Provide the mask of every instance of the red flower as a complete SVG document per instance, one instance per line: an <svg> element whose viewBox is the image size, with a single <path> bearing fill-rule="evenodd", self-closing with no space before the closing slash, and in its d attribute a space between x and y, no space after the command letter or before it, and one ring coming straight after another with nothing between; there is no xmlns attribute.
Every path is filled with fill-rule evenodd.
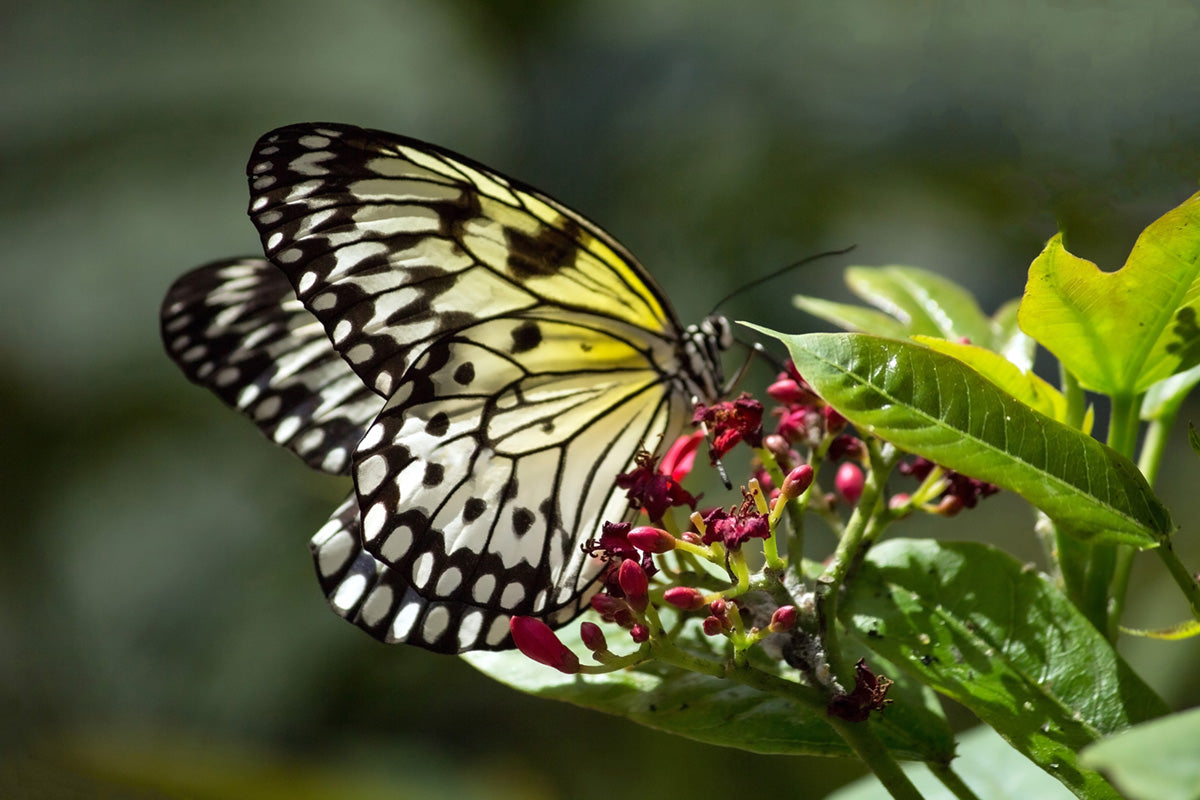
<svg viewBox="0 0 1200 800"><path fill-rule="evenodd" d="M697 404L693 419L695 423L703 422L707 426L711 439L710 460L714 464L739 442L743 439L753 447L760 447L762 443L762 423L763 405L748 394L744 393L732 402L727 401L708 406Z"/></svg>
<svg viewBox="0 0 1200 800"><path fill-rule="evenodd" d="M648 453L642 452L637 455L635 468L627 473L618 474L615 485L626 490L631 507L641 507L652 521L661 522L664 514L672 506L686 506L694 509L698 499L685 490L671 474L665 474L657 468L657 459ZM689 443L680 446L681 439L667 452L671 460L670 466L674 474L686 474L694 457L695 447ZM664 460L664 468L669 465ZM691 446L691 453L686 451Z"/></svg>
<svg viewBox="0 0 1200 800"><path fill-rule="evenodd" d="M753 538L766 539L771 535L767 515L758 513L752 496L747 494L741 506L730 511L719 508L711 510L703 516L705 531L702 541L705 545L720 541L728 550L738 549L743 544Z"/></svg>
<svg viewBox="0 0 1200 800"><path fill-rule="evenodd" d="M862 722L867 720L872 710L882 710L893 701L885 697L893 681L883 676L877 676L867 667L864 659L860 659L855 666L855 685L851 692L834 696L827 705L827 713L850 722Z"/></svg>

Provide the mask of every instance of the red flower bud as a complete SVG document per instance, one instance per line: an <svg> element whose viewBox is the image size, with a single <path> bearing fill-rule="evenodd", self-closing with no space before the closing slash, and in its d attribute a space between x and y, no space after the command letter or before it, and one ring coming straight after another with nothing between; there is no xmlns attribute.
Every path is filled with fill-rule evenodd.
<svg viewBox="0 0 1200 800"><path fill-rule="evenodd" d="M667 589L664 593L664 601L680 609L689 611L699 609L705 605L703 593L694 588L678 586Z"/></svg>
<svg viewBox="0 0 1200 800"><path fill-rule="evenodd" d="M648 640L649 636L649 630L645 625L637 624L630 629L630 635L633 641L640 644Z"/></svg>
<svg viewBox="0 0 1200 800"><path fill-rule="evenodd" d="M778 608L773 614L768 628L774 633L784 632L791 629L795 626L797 619L797 612L795 607L791 605L786 605Z"/></svg>
<svg viewBox="0 0 1200 800"><path fill-rule="evenodd" d="M625 559L620 565L617 576L619 585L625 594L625 599L634 610L639 612L644 610L648 603L648 577L644 569L638 562L631 559Z"/></svg>
<svg viewBox="0 0 1200 800"><path fill-rule="evenodd" d="M721 634L724 629L723 621L713 616L709 616L704 619L702 625L702 629L705 635L710 636L715 636Z"/></svg>
<svg viewBox="0 0 1200 800"><path fill-rule="evenodd" d="M578 657L561 642L551 628L544 622L536 618L519 616L511 618L510 629L514 643L521 652L531 659L567 674L577 674L580 668Z"/></svg>
<svg viewBox="0 0 1200 800"><path fill-rule="evenodd" d="M709 604L710 613L715 617L722 620L726 617L727 609L727 602L722 598L717 598Z"/></svg>
<svg viewBox="0 0 1200 800"><path fill-rule="evenodd" d="M614 623L622 627L630 627L635 621L632 611L626 601L607 594L599 593L592 596L590 604L594 610L598 612L603 620Z"/></svg>
<svg viewBox="0 0 1200 800"><path fill-rule="evenodd" d="M809 464L803 464L790 471L784 481L781 491L781 497L790 500L798 497L806 491L812 483L814 475L814 469Z"/></svg>
<svg viewBox="0 0 1200 800"><path fill-rule="evenodd" d="M851 462L841 464L835 477L835 486L840 496L850 505L856 504L861 496L864 484L864 478L861 468Z"/></svg>
<svg viewBox="0 0 1200 800"><path fill-rule="evenodd" d="M639 550L647 553L660 554L669 552L675 548L675 538L668 532L659 528L648 526L642 526L632 529L627 536L629 543Z"/></svg>
<svg viewBox="0 0 1200 800"><path fill-rule="evenodd" d="M603 632L598 625L589 621L583 621L580 627L581 638L585 646L591 651L596 653L608 651L605 637Z"/></svg>
<svg viewBox="0 0 1200 800"><path fill-rule="evenodd" d="M839 432L846 426L847 422L846 418L830 406L825 406L822 410L825 420L826 430L828 434L835 434Z"/></svg>

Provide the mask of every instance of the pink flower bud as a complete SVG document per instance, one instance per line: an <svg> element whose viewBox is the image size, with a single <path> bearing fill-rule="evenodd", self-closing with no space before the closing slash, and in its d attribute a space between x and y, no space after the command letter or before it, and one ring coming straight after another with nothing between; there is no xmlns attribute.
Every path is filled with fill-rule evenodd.
<svg viewBox="0 0 1200 800"><path fill-rule="evenodd" d="M648 577L645 571L639 563L631 559L626 559L620 565L617 576L619 585L625 594L625 599L634 610L639 612L644 610L648 603Z"/></svg>
<svg viewBox="0 0 1200 800"><path fill-rule="evenodd" d="M675 548L676 539L669 533L659 528L648 526L641 526L631 530L627 536L628 542L639 550L647 553L660 554L669 552Z"/></svg>
<svg viewBox="0 0 1200 800"><path fill-rule="evenodd" d="M847 425L847 420L838 412L830 406L825 406L822 410L824 417L827 434L835 434L841 431Z"/></svg>
<svg viewBox="0 0 1200 800"><path fill-rule="evenodd" d="M812 403L814 396L789 377L776 381L767 388L767 393L772 399L785 404L803 404Z"/></svg>
<svg viewBox="0 0 1200 800"><path fill-rule="evenodd" d="M717 598L709 604L710 613L715 617L722 621L726 616L727 610L727 602L722 598Z"/></svg>
<svg viewBox="0 0 1200 800"><path fill-rule="evenodd" d="M941 499L935 510L936 514L946 517L953 517L963 510L964 504L962 498L957 495L949 494Z"/></svg>
<svg viewBox="0 0 1200 800"><path fill-rule="evenodd" d="M789 472L784 481L781 491L781 497L790 500L798 497L806 491L812 483L814 475L814 469L809 464L802 464Z"/></svg>
<svg viewBox="0 0 1200 800"><path fill-rule="evenodd" d="M773 614L768 628L775 633L783 632L791 629L795 626L797 619L797 612L795 607L791 605L786 605L778 608Z"/></svg>
<svg viewBox="0 0 1200 800"><path fill-rule="evenodd" d="M764 447L770 452L778 458L784 457L789 453L790 445L786 438L777 433L772 433L764 437Z"/></svg>
<svg viewBox="0 0 1200 800"><path fill-rule="evenodd" d="M705 605L703 593L694 588L678 586L667 589L664 593L664 601L680 609L690 611L699 609Z"/></svg>
<svg viewBox="0 0 1200 800"><path fill-rule="evenodd" d="M591 651L596 653L608 651L605 637L603 632L598 625L589 621L585 621L581 623L580 630L581 638L585 646Z"/></svg>
<svg viewBox="0 0 1200 800"><path fill-rule="evenodd" d="M599 613L602 619L626 628L634 624L634 616L627 602L623 599L615 598L610 595L599 593L592 596L590 603L593 609Z"/></svg>
<svg viewBox="0 0 1200 800"><path fill-rule="evenodd" d="M704 618L702 625L702 629L705 635L710 636L715 636L721 634L725 628L722 620L712 616Z"/></svg>
<svg viewBox="0 0 1200 800"><path fill-rule="evenodd" d="M703 537L695 531L686 531L680 534L680 539L694 545L703 545Z"/></svg>
<svg viewBox="0 0 1200 800"><path fill-rule="evenodd" d="M630 635L633 641L640 644L648 640L649 638L649 630L645 625L637 624L630 629Z"/></svg>
<svg viewBox="0 0 1200 800"><path fill-rule="evenodd" d="M841 464L835 477L835 487L838 493L847 504L852 505L857 503L861 496L864 484L864 478L861 468L849 461Z"/></svg>
<svg viewBox="0 0 1200 800"><path fill-rule="evenodd" d="M522 653L531 659L567 674L577 674L580 668L578 657L563 644L547 624L537 618L517 616L510 620L510 629L514 643Z"/></svg>

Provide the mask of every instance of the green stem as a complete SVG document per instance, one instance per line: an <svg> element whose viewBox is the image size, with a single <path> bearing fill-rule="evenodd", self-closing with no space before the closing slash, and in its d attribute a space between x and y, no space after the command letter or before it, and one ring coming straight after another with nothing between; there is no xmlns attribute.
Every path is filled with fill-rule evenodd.
<svg viewBox="0 0 1200 800"><path fill-rule="evenodd" d="M850 673L843 663L838 641L837 620L839 591L857 560L864 545L869 544L868 531L878 537L879 526L872 523L877 514L885 513L883 488L898 455L892 451L889 459L882 456L877 441L867 441L871 466L866 475L862 493L848 522L831 561L817 582L817 590L819 625L825 644L826 654L835 677L848 680Z"/></svg>
<svg viewBox="0 0 1200 800"><path fill-rule="evenodd" d="M832 716L825 717L830 724L872 771L892 797L898 800L923 800L923 797L888 749L878 738L869 723L850 723Z"/></svg>
<svg viewBox="0 0 1200 800"><path fill-rule="evenodd" d="M1200 619L1200 585L1189 570L1185 567L1174 550L1171 542L1168 538L1155 550L1173 578L1187 599L1193 615L1196 619Z"/></svg>
<svg viewBox="0 0 1200 800"><path fill-rule="evenodd" d="M961 800L981 800L978 796L953 769L949 764L927 762L927 766L930 770L955 797Z"/></svg>
<svg viewBox="0 0 1200 800"><path fill-rule="evenodd" d="M1171 412L1151 421L1147 428L1137 466L1152 487L1164 455L1169 432L1173 425L1178 408L1176 406ZM1133 547L1123 546L1118 548L1112 583L1112 599L1108 623L1110 639L1115 640L1119 625L1124 612L1129 581L1136 552Z"/></svg>

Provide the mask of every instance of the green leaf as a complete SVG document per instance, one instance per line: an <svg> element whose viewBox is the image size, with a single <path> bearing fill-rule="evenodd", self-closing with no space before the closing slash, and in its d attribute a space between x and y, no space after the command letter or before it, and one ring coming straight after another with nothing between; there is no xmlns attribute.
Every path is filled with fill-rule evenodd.
<svg viewBox="0 0 1200 800"><path fill-rule="evenodd" d="M1037 411L1061 422L1065 422L1067 411L1066 401L1062 393L1030 370L1022 370L1000 354L971 344L964 344L936 338L919 336L914 338L920 344L957 359L973 369L1021 402Z"/></svg>
<svg viewBox="0 0 1200 800"><path fill-rule="evenodd" d="M1002 355L1020 369L1027 371L1032 369L1036 350L1036 341L1019 328L1018 315L1021 301L1019 297L1002 305L992 317L993 339L989 349Z"/></svg>
<svg viewBox="0 0 1200 800"><path fill-rule="evenodd" d="M1064 248L1061 234L1053 237L1031 266L1019 318L1021 327L1054 354L1085 388L1109 395L1127 396L1141 393L1156 382L1200 363L1200 325L1196 324L1200 301L1200 192L1147 227L1138 238L1124 267L1114 272L1103 272L1093 263L1073 255Z"/></svg>
<svg viewBox="0 0 1200 800"><path fill-rule="evenodd" d="M953 340L966 338L974 342L990 345L992 340L991 324L969 292L957 284L935 273L920 268L901 266L881 267L850 267L845 271L847 285L863 299L904 322L910 335L928 335Z"/></svg>
<svg viewBox="0 0 1200 800"><path fill-rule="evenodd" d="M1104 772L1129 800L1193 800L1200 796L1200 761L1197 757L1197 744L1200 740L1200 709L1192 709L1124 731L1087 748L1081 753L1079 762L1086 767Z"/></svg>
<svg viewBox="0 0 1200 800"><path fill-rule="evenodd" d="M793 303L797 308L846 330L866 332L890 338L905 338L908 334L908 326L883 313L855 305L834 302L820 298L798 295L793 297Z"/></svg>
<svg viewBox="0 0 1200 800"><path fill-rule="evenodd" d="M977 543L947 543L928 540L890 540L874 547L852 582L840 616L850 635L939 692L967 707L1015 747L1082 798L1118 797L1101 775L1076 764L1076 753L1083 747L1121 729L1165 713L1165 705L1122 660L1109 643L1047 577L997 549Z"/></svg>
<svg viewBox="0 0 1200 800"><path fill-rule="evenodd" d="M1200 365L1155 382L1146 392L1140 410L1140 419L1149 420L1171 421L1184 401L1196 384L1200 382Z"/></svg>
<svg viewBox="0 0 1200 800"><path fill-rule="evenodd" d="M821 397L862 430L951 469L1020 494L1077 537L1149 547L1158 545L1172 529L1169 515L1132 462L1088 436L1032 410L958 360L912 343L856 334L783 335L750 325L785 342L799 371Z"/></svg>
<svg viewBox="0 0 1200 800"><path fill-rule="evenodd" d="M854 756L851 750L826 722L824 710L814 711L794 702L730 681L654 663L637 668L596 675L566 675L532 661L518 652L471 652L461 657L490 677L529 694L564 701L627 718L644 725L695 740L760 753ZM896 700L885 717L871 721L882 741L900 758L944 762L953 756L953 738L936 699L921 683L908 679L894 686L891 694ZM587 655L574 626L559 631L560 639L583 659ZM712 648L711 641L699 634L694 637L696 647L707 656L723 660ZM868 652L862 647L849 651L852 657ZM790 670L785 677L797 678Z"/></svg>
<svg viewBox="0 0 1200 800"><path fill-rule="evenodd" d="M1035 765L1007 743L990 727L978 726L958 737L957 756L951 765L954 771L979 797L988 800L1069 800L1074 796L1064 786ZM903 764L903 768L925 800L956 800L956 796L922 764ZM891 796L874 775L868 775L829 796L826 800L890 800Z"/></svg>

